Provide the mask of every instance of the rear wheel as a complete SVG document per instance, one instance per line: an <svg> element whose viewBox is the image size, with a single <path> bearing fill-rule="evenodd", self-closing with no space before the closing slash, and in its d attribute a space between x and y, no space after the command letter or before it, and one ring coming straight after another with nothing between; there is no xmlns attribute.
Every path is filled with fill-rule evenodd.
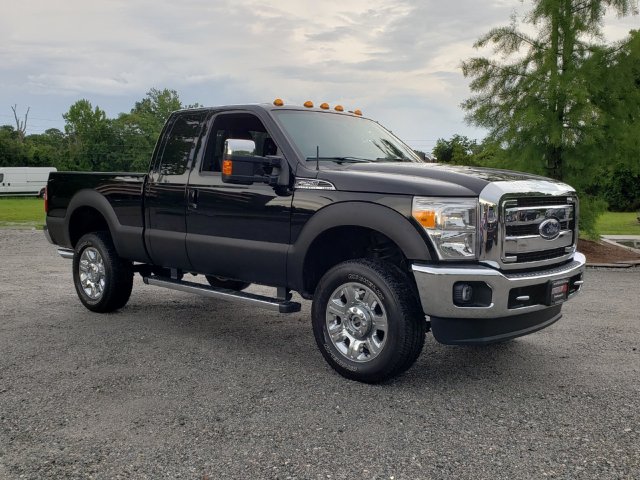
<svg viewBox="0 0 640 480"><path fill-rule="evenodd" d="M133 274L131 263L124 260L118 256L110 236L107 232L97 232L84 235L76 245L73 261L73 275L75 288L79 298L85 307L92 311L101 313L110 312L123 307L127 302L131 294L133 282Z"/></svg>
<svg viewBox="0 0 640 480"><path fill-rule="evenodd" d="M206 278L208 282L212 287L217 288L222 288L231 290L240 291L245 289L251 285L250 283L240 281L236 280L227 279L222 277L207 275Z"/></svg>
<svg viewBox="0 0 640 480"><path fill-rule="evenodd" d="M426 330L426 321L407 275L394 265L366 259L344 262L330 269L320 280L313 300L312 319L315 339L326 361L339 373L348 378L368 383L377 383L391 378L403 372L413 364L423 348Z"/></svg>

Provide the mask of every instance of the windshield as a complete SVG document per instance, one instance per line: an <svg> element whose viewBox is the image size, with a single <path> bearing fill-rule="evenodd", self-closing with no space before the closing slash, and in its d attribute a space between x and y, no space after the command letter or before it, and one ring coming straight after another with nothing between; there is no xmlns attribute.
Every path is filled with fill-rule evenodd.
<svg viewBox="0 0 640 480"><path fill-rule="evenodd" d="M423 162L420 158L406 145L384 128L375 122L364 118L351 116L313 111L301 111L279 110L273 112L276 117L305 158L309 161L315 161L317 154L321 160L334 161L340 163L399 161L406 162Z"/></svg>

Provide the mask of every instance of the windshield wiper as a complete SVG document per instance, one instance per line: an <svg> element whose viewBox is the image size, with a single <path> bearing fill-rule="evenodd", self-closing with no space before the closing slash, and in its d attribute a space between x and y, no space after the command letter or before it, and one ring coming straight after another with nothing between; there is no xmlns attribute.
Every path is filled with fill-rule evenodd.
<svg viewBox="0 0 640 480"><path fill-rule="evenodd" d="M322 161L326 160L333 161L337 163L367 163L372 162L372 160L363 158L347 156L323 157L322 156L318 158L314 157L307 157L307 161L315 161L318 159Z"/></svg>
<svg viewBox="0 0 640 480"><path fill-rule="evenodd" d="M406 162L410 161L410 160L406 158L390 157L380 157L375 159L377 160L375 161L380 161L399 162Z"/></svg>

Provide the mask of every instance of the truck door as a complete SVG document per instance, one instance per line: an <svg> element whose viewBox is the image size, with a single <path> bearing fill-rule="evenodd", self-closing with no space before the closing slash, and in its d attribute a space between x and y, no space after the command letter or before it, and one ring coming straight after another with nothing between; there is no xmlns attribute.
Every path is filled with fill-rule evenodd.
<svg viewBox="0 0 640 480"><path fill-rule="evenodd" d="M176 113L167 123L159 144L156 149L145 192L145 238L147 247L154 264L169 267L191 270L192 268L187 256L185 243L186 231L186 189L189 173L188 165L193 159L201 129L206 115L206 111L193 111Z"/></svg>
<svg viewBox="0 0 640 480"><path fill-rule="evenodd" d="M261 183L249 185L239 185L223 183L221 177L221 159L225 140L232 138L250 139L256 141L256 155L271 155L280 154L277 146L261 120L255 115L245 112L221 112L210 120L206 136L206 146L189 178L187 214L187 251L190 262L200 272L238 280L276 286L286 285L286 255L289 242L292 195L285 192L278 192L271 186Z"/></svg>

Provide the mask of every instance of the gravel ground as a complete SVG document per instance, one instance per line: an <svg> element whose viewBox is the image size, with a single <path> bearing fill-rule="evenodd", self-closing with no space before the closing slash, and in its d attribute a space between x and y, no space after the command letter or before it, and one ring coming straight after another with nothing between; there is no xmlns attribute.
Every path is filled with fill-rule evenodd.
<svg viewBox="0 0 640 480"><path fill-rule="evenodd" d="M564 306L565 318L546 330L505 344L477 349L437 345L429 334L423 354L408 373L386 385L370 386L345 380L330 369L317 351L309 322L309 302L304 302L302 312L287 316L146 286L137 278L130 304L120 312L104 315L90 313L78 302L71 282L70 261L61 259L38 231L0 230L0 478L78 478L399 479L435 478L512 479L550 478L593 479L640 479L640 268L618 271L588 270L584 293Z"/></svg>

